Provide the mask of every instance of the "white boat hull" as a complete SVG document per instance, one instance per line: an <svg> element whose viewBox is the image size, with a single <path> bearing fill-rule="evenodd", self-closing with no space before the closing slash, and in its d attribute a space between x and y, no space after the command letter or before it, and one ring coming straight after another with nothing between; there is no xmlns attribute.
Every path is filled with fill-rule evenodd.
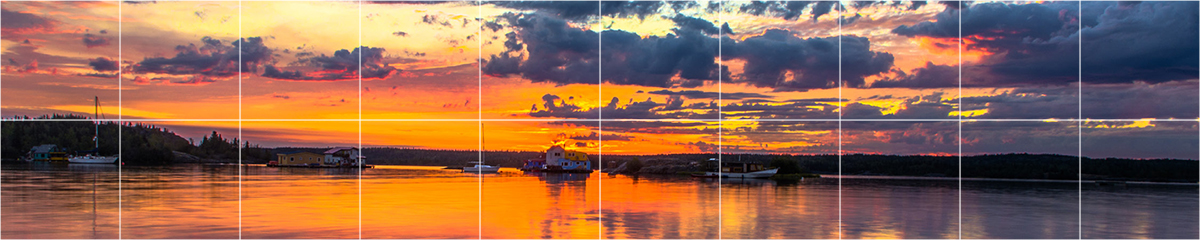
<svg viewBox="0 0 1200 240"><path fill-rule="evenodd" d="M68 158L68 162L71 163L96 164L112 164L117 162L118 157L112 156L108 157L96 156L78 156L74 157Z"/></svg>
<svg viewBox="0 0 1200 240"><path fill-rule="evenodd" d="M742 173L727 173L707 172L706 175L711 176L718 175L724 178L769 178L777 173L779 169L770 169L768 170L758 171L754 172Z"/></svg>
<svg viewBox="0 0 1200 240"><path fill-rule="evenodd" d="M465 167L463 168L463 172L474 173L496 173L499 171L499 167L491 166L477 166L475 167Z"/></svg>

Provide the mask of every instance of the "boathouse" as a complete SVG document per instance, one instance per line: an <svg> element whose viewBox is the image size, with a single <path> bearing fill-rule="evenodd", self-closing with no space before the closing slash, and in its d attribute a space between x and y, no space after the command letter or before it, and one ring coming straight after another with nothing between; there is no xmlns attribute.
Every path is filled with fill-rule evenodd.
<svg viewBox="0 0 1200 240"><path fill-rule="evenodd" d="M358 148L354 147L338 147L327 150L322 154L324 154L323 159L325 164L332 165L356 165L356 162L365 157L361 156Z"/></svg>
<svg viewBox="0 0 1200 240"><path fill-rule="evenodd" d="M545 167L548 169L572 171L591 171L591 163L588 158L586 153L579 151L567 150L560 146L552 146L545 152Z"/></svg>

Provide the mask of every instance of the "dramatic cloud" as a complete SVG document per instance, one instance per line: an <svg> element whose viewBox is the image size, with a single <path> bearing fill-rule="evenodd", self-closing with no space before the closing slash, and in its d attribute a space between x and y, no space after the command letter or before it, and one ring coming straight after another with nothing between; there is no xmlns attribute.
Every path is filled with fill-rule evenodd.
<svg viewBox="0 0 1200 240"><path fill-rule="evenodd" d="M566 19L585 19L591 17L595 17L599 15L620 17L633 16L640 18L657 13L661 7L665 6L665 2L659 1L606 1L602 2L576 1L496 1L490 3L500 7L528 10L537 10Z"/></svg>
<svg viewBox="0 0 1200 240"><path fill-rule="evenodd" d="M101 36L88 33L83 36L82 39L83 44L88 48L107 46L109 45L109 38Z"/></svg>
<svg viewBox="0 0 1200 240"><path fill-rule="evenodd" d="M699 30L694 30L696 22L689 26L681 26L682 29L676 29L677 34L669 34L663 37L653 36L643 37L636 34L619 30L612 30L604 32L604 57L603 76L607 82L616 84L661 87L670 87L674 86L691 87L702 86L705 80L717 80L720 73L715 59L718 55L718 40L702 34ZM708 23L707 30L716 31L715 27ZM727 77L728 72L724 71Z"/></svg>
<svg viewBox="0 0 1200 240"><path fill-rule="evenodd" d="M113 61L105 57L98 57L100 58L90 59L88 65L97 71L115 71L119 70L119 64L115 61Z"/></svg>
<svg viewBox="0 0 1200 240"><path fill-rule="evenodd" d="M602 141L629 141L633 139L632 136L617 134L602 134ZM592 132L588 135L572 135L568 138L574 140L588 141L592 141L601 140L601 136L596 132Z"/></svg>
<svg viewBox="0 0 1200 240"><path fill-rule="evenodd" d="M717 28L712 22L702 19L685 16L681 14L678 14L674 17L668 19L672 20L678 28L683 29L699 31L705 34L719 34L720 29Z"/></svg>
<svg viewBox="0 0 1200 240"><path fill-rule="evenodd" d="M381 79L386 78L396 71L396 69L383 63L383 54L385 50L381 48L359 47L352 51L344 49L336 51L332 57L324 55L307 57L299 60L301 64L320 68L321 71L310 73L304 73L300 71L283 71L272 65L267 65L261 76L271 78L289 80L319 81L356 80L360 77L358 73L361 66L361 78L366 79ZM358 64L361 60L362 65Z"/></svg>
<svg viewBox="0 0 1200 240"><path fill-rule="evenodd" d="M483 70L487 75L504 76L512 74L518 74L535 82L552 82L562 84L578 83L599 84L597 76L599 66L597 61L599 42L598 34L593 31L573 28L564 20L536 15L519 14L509 18L509 23L520 30L506 35L509 40L504 43L508 50L500 55L493 55ZM526 48L529 56L517 53ZM518 38L523 43L517 43Z"/></svg>
<svg viewBox="0 0 1200 240"><path fill-rule="evenodd" d="M495 76L520 75L535 82L598 84L596 68L600 68L596 56L603 56L603 80L614 84L659 87L696 87L721 78L736 83L745 83L756 86L774 88L778 91L802 91L810 89L838 87L839 59L841 59L843 83L850 88L863 86L865 77L886 72L893 66L894 58L891 54L871 51L868 38L851 36L818 38L800 38L785 30L772 29L759 36L755 36L739 41L727 38L721 41L704 33L716 29L708 21L678 16L674 18L680 25L671 35L642 37L634 33L617 30L604 31L603 50L601 54L596 32L571 27L564 20L538 15L517 14L501 17L515 27L515 32L506 35L506 52L492 56L483 69L484 73ZM738 76L729 76L729 72L715 64L719 47L726 60L738 59L746 61L745 72ZM528 56L523 55L522 50L527 48Z"/></svg>
<svg viewBox="0 0 1200 240"><path fill-rule="evenodd" d="M912 74L908 74L900 71L897 77L880 80L872 83L870 87L875 88L953 88L959 86L958 78L959 74L959 69L955 66L936 65L931 62L927 62L925 67L914 69Z"/></svg>
<svg viewBox="0 0 1200 240"><path fill-rule="evenodd" d="M1102 119L1172 118L1181 119L1194 119L1200 116L1200 103L1195 99L1200 99L1197 81L1174 81L1154 84L1140 82L1124 84L1085 84L1082 89L1082 114L1083 118Z"/></svg>
<svg viewBox="0 0 1200 240"><path fill-rule="evenodd" d="M1081 61L1084 82L1099 83L1159 82L1195 79L1198 63L1197 54L1197 15L1195 2L1156 2L1122 3L1096 1L1083 3L1083 18L1079 19L1079 3L1012 4L998 3L975 4L962 10L961 27L965 51L985 53L981 62L964 67L964 86L978 86L1043 85L1060 85L1078 82ZM938 15L935 21L897 27L891 31L901 36L957 39L960 21L958 9L950 8ZM946 80L924 79L928 81L941 82ZM1082 37L1082 60L1079 42ZM1080 30L1081 20L1084 27Z"/></svg>
<svg viewBox="0 0 1200 240"><path fill-rule="evenodd" d="M771 98L770 96L754 93L747 93L733 92L723 93L692 90L673 91L669 90L648 91L647 93L652 94L674 96L680 96L692 99L716 99L720 98L722 99L737 100L749 98Z"/></svg>
<svg viewBox="0 0 1200 240"><path fill-rule="evenodd" d="M0 22L4 23L0 27L0 32L7 38L25 34L44 33L53 32L60 23L59 21L28 13L13 11L6 9L0 9Z"/></svg>
<svg viewBox="0 0 1200 240"><path fill-rule="evenodd" d="M642 101L635 101L631 99L623 105L619 99L614 97L603 108L603 118L608 119L712 119L717 117L717 106L716 101L686 104L683 98L677 95L669 98L666 103L659 103L649 99ZM533 117L552 118L563 118L590 119L599 117L601 108L590 108L586 109L573 104L556 95L547 94L542 97L543 102L540 107L536 104L532 106L529 115Z"/></svg>
<svg viewBox="0 0 1200 240"><path fill-rule="evenodd" d="M735 80L760 87L769 87L785 91L795 91L819 88L838 88L839 66L839 56L841 60L841 74L845 88L863 86L865 77L885 72L893 66L894 58L891 54L871 51L869 39L862 37L846 36L840 37L810 38L800 38L785 30L772 29L766 31L763 35L751 37L727 49L723 49L723 57L727 59L742 59L746 61L744 73Z"/></svg>
<svg viewBox="0 0 1200 240"><path fill-rule="evenodd" d="M241 72L256 72L259 66L272 60L272 50L264 45L260 37L247 38L240 41L235 41L228 45L224 44L219 40L208 37L202 38L203 46L198 46L194 44L180 45L175 48L177 52L176 56L171 58L156 57L148 58L131 66L131 70L136 73L158 73L180 75L202 75L216 77L228 77L237 75L238 69L239 52L241 52Z"/></svg>

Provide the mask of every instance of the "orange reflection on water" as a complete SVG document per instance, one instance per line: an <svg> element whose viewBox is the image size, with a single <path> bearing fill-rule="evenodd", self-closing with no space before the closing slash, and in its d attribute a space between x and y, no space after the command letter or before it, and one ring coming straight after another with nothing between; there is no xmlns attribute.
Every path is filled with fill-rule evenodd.
<svg viewBox="0 0 1200 240"><path fill-rule="evenodd" d="M836 186L803 184L802 186L780 186L775 181L758 179L724 179L722 186L721 218L723 238L763 239L772 238L813 239L832 239L840 237L838 231L837 192Z"/></svg>
<svg viewBox="0 0 1200 240"><path fill-rule="evenodd" d="M598 173L588 174L576 174L522 173L513 171L485 175L483 179L483 238L511 238L527 239L531 238L576 239L599 238L599 188Z"/></svg>
<svg viewBox="0 0 1200 240"><path fill-rule="evenodd" d="M363 204L362 223L363 238L376 239L433 238L446 239L479 238L479 198L478 177L472 174L465 174L455 170L445 170L440 167L394 166L378 166L364 172L362 200Z"/></svg>
<svg viewBox="0 0 1200 240"><path fill-rule="evenodd" d="M242 181L242 237L250 238L358 238L359 224L359 214L358 175L355 169L272 168L255 166L246 166Z"/></svg>
<svg viewBox="0 0 1200 240"><path fill-rule="evenodd" d="M602 189L604 238L617 239L679 239L718 238L719 230L719 192L716 183L700 182L690 178L674 178L660 179L631 177L623 175L601 177Z"/></svg>

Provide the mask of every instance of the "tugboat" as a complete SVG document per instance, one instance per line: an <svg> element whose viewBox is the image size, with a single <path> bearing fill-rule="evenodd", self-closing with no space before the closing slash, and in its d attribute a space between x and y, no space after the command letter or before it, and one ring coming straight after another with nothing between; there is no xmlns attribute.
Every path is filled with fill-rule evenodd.
<svg viewBox="0 0 1200 240"><path fill-rule="evenodd" d="M579 151L567 150L560 146L552 146L546 152L541 154L539 158L526 160L521 170L528 172L568 173L589 173L593 172L591 161L588 158L586 153Z"/></svg>

